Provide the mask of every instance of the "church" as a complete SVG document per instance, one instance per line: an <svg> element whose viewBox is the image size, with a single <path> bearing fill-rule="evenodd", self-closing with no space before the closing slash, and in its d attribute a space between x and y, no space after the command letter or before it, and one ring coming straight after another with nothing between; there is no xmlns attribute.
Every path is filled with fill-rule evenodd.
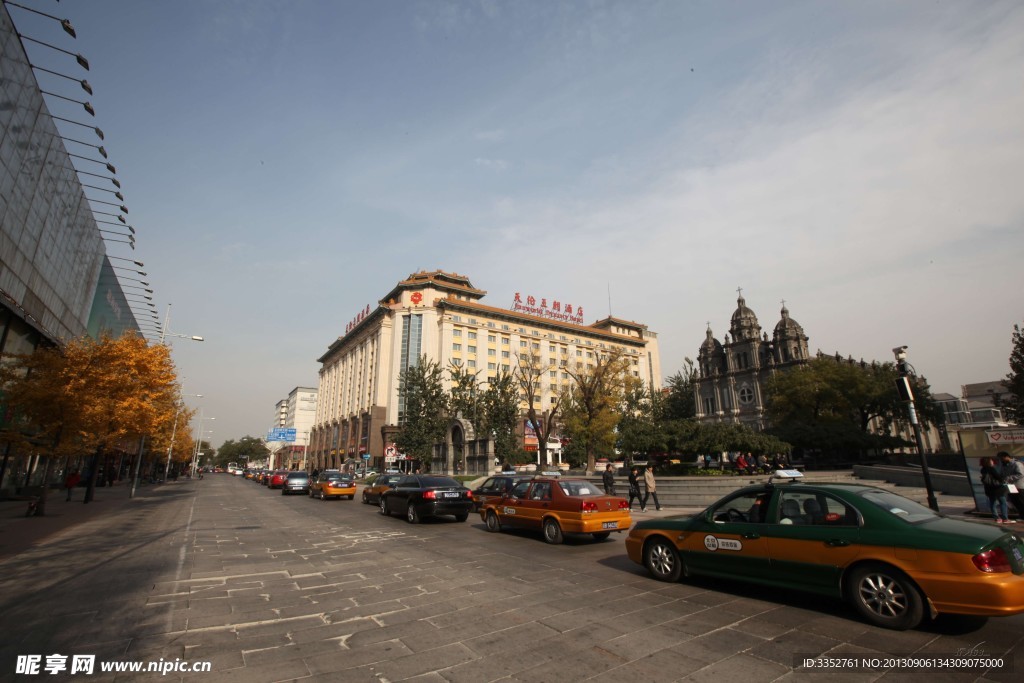
<svg viewBox="0 0 1024 683"><path fill-rule="evenodd" d="M698 378L694 387L697 419L702 423L723 422L740 423L759 431L766 427L765 408L767 382L776 373L809 362L808 339L799 323L792 319L783 300L780 318L770 339L767 332L763 332L756 315L747 305L739 288L736 311L732 314L730 328L722 342L715 338L709 322L705 340L698 351Z"/></svg>

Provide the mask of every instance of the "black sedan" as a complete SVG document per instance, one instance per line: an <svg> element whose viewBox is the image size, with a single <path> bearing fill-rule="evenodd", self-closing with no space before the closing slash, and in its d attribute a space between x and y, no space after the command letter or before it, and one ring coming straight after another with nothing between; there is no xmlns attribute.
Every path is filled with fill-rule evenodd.
<svg viewBox="0 0 1024 683"><path fill-rule="evenodd" d="M382 514L390 515L397 511L404 512L408 523L418 523L423 517L446 515L453 515L458 522L465 522L473 508L473 493L458 481L450 477L426 475L402 476L392 487L380 495L380 509Z"/></svg>
<svg viewBox="0 0 1024 683"><path fill-rule="evenodd" d="M304 471L288 472L282 485L282 495L293 493L298 493L307 494L310 487L310 478L308 473Z"/></svg>

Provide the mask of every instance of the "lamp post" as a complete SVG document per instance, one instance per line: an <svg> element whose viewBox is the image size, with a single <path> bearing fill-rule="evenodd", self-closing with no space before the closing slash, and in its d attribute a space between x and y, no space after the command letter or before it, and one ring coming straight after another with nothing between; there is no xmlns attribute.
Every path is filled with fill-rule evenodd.
<svg viewBox="0 0 1024 683"><path fill-rule="evenodd" d="M907 404L910 422L912 426L920 459L929 507L939 513L938 501L935 496L923 443L923 439L916 409L915 402L909 377L913 376L913 371L908 367L906 351L908 347L906 345L893 348L897 369L899 376L895 382L900 396Z"/></svg>
<svg viewBox="0 0 1024 683"><path fill-rule="evenodd" d="M165 337L169 336L190 339L196 341L204 341L203 336L175 334L169 332L169 323L171 307L169 302L167 306L164 323L161 327L160 343L164 344Z"/></svg>
<svg viewBox="0 0 1024 683"><path fill-rule="evenodd" d="M201 407L199 417L197 428L197 435L195 449L191 469L191 474L194 479L197 467L197 462L201 449L201 441L203 433L202 424L204 419L211 420L215 420L215 417L211 417L203 418L202 409Z"/></svg>
<svg viewBox="0 0 1024 683"><path fill-rule="evenodd" d="M176 404L176 408L175 415L172 427L172 433L168 450L164 481L166 482L169 476L170 465L172 460L174 441L176 434L176 428L179 416L184 403L184 397L187 396L202 398L203 394L182 394Z"/></svg>

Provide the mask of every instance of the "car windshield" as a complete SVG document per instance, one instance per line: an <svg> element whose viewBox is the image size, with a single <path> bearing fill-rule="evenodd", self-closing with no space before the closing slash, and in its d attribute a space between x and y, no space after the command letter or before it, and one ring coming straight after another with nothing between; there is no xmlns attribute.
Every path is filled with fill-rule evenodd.
<svg viewBox="0 0 1024 683"><path fill-rule="evenodd" d="M302 472L292 472L287 475L288 479L308 479L309 476L308 473Z"/></svg>
<svg viewBox="0 0 1024 683"><path fill-rule="evenodd" d="M891 514L910 523L918 523L932 519L938 516L936 512L925 506L897 494L877 489L872 489L860 494L862 498Z"/></svg>
<svg viewBox="0 0 1024 683"><path fill-rule="evenodd" d="M605 494L599 488L587 481L568 481L559 481L559 486L564 494L571 496L596 496Z"/></svg>
<svg viewBox="0 0 1024 683"><path fill-rule="evenodd" d="M436 477L428 476L426 477L421 477L420 482L423 487L459 487L462 485L456 480L449 477Z"/></svg>

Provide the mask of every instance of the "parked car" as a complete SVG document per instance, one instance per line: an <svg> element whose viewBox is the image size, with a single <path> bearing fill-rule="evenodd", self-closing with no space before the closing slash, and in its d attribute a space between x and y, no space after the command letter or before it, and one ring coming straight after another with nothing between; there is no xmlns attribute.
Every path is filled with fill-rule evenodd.
<svg viewBox="0 0 1024 683"><path fill-rule="evenodd" d="M364 487L361 498L364 504L379 505L382 493L390 489L395 482L404 475L386 474L381 474L374 479L370 484Z"/></svg>
<svg viewBox="0 0 1024 683"><path fill-rule="evenodd" d="M1024 614L1024 540L998 526L947 518L922 505L887 490L858 484L785 482L770 482L733 492L697 515L668 517L637 523L625 541L629 558L645 567L656 580L675 581L684 576L705 575L810 592L848 601L869 623L901 631L919 625L926 612L992 616Z"/></svg>
<svg viewBox="0 0 1024 683"><path fill-rule="evenodd" d="M302 471L292 471L287 473L281 491L282 495L293 493L308 493L310 485L310 478L309 473Z"/></svg>
<svg viewBox="0 0 1024 683"><path fill-rule="evenodd" d="M498 532L504 526L516 527L541 531L545 541L552 544L562 543L565 533L591 534L596 540L604 540L614 531L627 531L632 523L628 501L622 497L606 495L600 487L584 479L536 477L516 482L506 495L490 501L481 507L479 512L489 531Z"/></svg>
<svg viewBox="0 0 1024 683"><path fill-rule="evenodd" d="M474 498L474 512L478 512L483 505L493 500L497 500L509 493L515 484L524 481L529 481L532 477L532 475L503 474L487 478L477 489L473 490Z"/></svg>
<svg viewBox="0 0 1024 683"><path fill-rule="evenodd" d="M280 488L283 486L289 473L289 470L275 470L270 476L268 485L270 489Z"/></svg>
<svg viewBox="0 0 1024 683"><path fill-rule="evenodd" d="M424 517L444 515L454 515L458 522L465 522L473 507L472 492L458 481L451 477L427 475L407 475L400 478L387 490L380 495L380 509L382 514L389 515L396 511L404 512L408 523L419 523Z"/></svg>
<svg viewBox="0 0 1024 683"><path fill-rule="evenodd" d="M346 497L350 500L354 499L356 491L356 486L352 477L337 470L326 470L318 475L309 485L309 495L324 500L331 497L338 498Z"/></svg>

